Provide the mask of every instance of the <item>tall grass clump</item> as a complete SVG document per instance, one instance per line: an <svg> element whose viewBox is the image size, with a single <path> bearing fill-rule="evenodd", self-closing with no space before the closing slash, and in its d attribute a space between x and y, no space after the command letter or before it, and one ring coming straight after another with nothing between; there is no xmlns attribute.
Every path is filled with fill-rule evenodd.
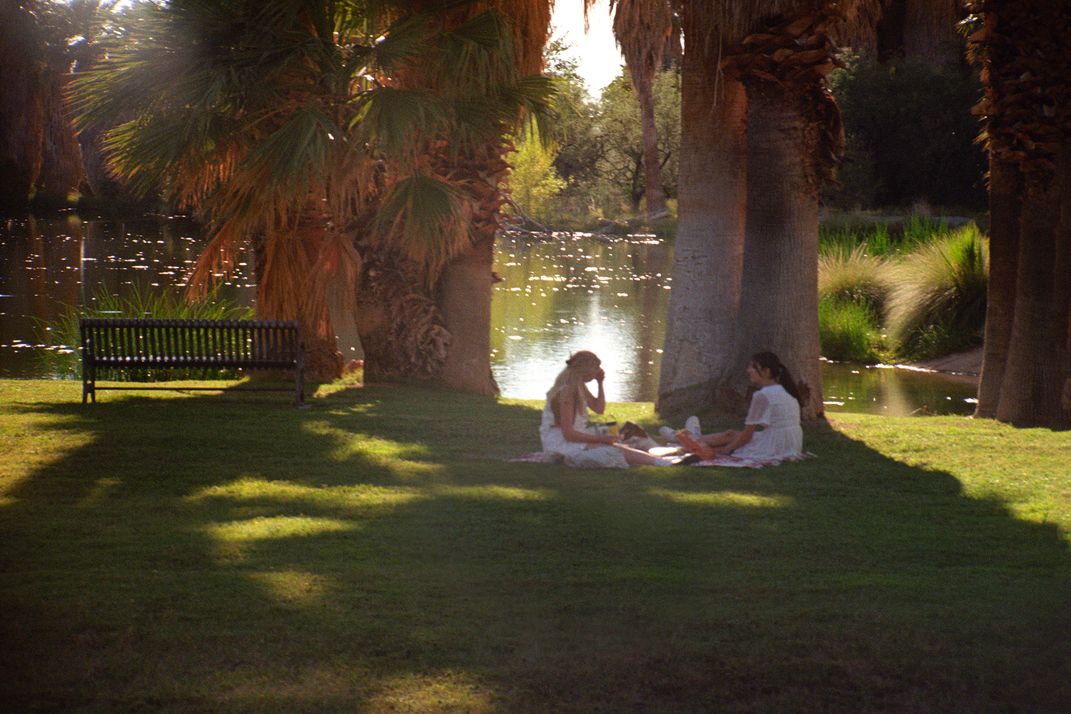
<svg viewBox="0 0 1071 714"><path fill-rule="evenodd" d="M135 318L213 320L246 320L254 318L254 309L221 297L214 291L200 298L187 301L175 292L153 293L145 290L136 284L121 298L100 285L84 307L68 306L54 322L41 321L37 328L39 339L47 348L40 351L42 366L53 377L81 379L81 361L77 350L80 343L79 318ZM238 376L237 369L198 369L168 369L167 376L176 379L233 379Z"/></svg>
<svg viewBox="0 0 1071 714"><path fill-rule="evenodd" d="M819 259L819 332L822 354L829 359L870 362L879 360L883 346L880 326L884 323L892 292L889 267L887 259L869 254L866 242L850 247L848 243L831 241L822 247Z"/></svg>
<svg viewBox="0 0 1071 714"><path fill-rule="evenodd" d="M890 314L890 330L899 354L905 358L920 359L945 354L980 344L984 327L989 256L988 243L975 225L971 224L921 247L903 259L896 268L897 289L892 302Z"/></svg>
<svg viewBox="0 0 1071 714"><path fill-rule="evenodd" d="M866 308L878 323L884 319L893 288L887 259L869 253L865 242L850 249L840 246L823 249L819 256L819 296L839 302L855 302Z"/></svg>
<svg viewBox="0 0 1071 714"><path fill-rule="evenodd" d="M819 298L819 334L822 355L828 359L869 363L881 361L883 341L880 329L869 310L861 304L852 302L840 302L827 298Z"/></svg>

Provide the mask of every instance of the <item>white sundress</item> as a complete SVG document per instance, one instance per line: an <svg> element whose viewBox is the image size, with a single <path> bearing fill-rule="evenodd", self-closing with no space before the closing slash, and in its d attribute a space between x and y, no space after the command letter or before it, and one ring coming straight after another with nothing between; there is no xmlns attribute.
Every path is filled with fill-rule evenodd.
<svg viewBox="0 0 1071 714"><path fill-rule="evenodd" d="M802 430L800 424L800 404L779 384L772 384L761 389L753 394L749 411L745 421L746 425L764 426L761 431L755 430L750 442L732 452L733 457L746 460L772 462L802 458Z"/></svg>
<svg viewBox="0 0 1071 714"><path fill-rule="evenodd" d="M555 425L555 415L548 399L542 412L540 435L543 451L562 455L567 466L581 468L629 468L624 454L621 450L609 445L593 445L589 449L587 443L567 441L560 427ZM598 433L588 423L586 408L582 413L577 413L574 424L576 430L591 433Z"/></svg>

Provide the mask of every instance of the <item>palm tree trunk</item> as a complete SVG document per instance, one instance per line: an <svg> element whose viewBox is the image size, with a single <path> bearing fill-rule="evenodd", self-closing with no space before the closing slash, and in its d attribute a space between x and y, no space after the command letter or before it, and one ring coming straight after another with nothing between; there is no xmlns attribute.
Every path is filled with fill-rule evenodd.
<svg viewBox="0 0 1071 714"><path fill-rule="evenodd" d="M802 115L798 98L772 82L756 82L748 85L748 167L747 224L741 297L738 364L745 364L749 354L764 350L774 351L796 377L801 389L801 405L804 418L820 418L824 412L821 393L818 329L817 266L819 178L814 167L815 144L808 120Z"/></svg>
<svg viewBox="0 0 1071 714"><path fill-rule="evenodd" d="M673 28L673 13L668 0L617 0L614 10L613 31L624 56L632 84L636 92L640 109L642 137L642 152L645 183L646 215L649 217L664 213L666 208L661 175L661 162L659 157L653 93L653 84L660 68L667 40Z"/></svg>
<svg viewBox="0 0 1071 714"><path fill-rule="evenodd" d="M80 146L75 135L65 97L68 76L60 73L54 66L45 70L40 89L43 101L45 126L41 144L42 164L36 188L39 197L52 202L65 203L69 194L78 191L85 177Z"/></svg>
<svg viewBox="0 0 1071 714"><path fill-rule="evenodd" d="M1015 308L1016 280L1020 237L1019 233L1022 178L1017 166L996 156L990 156L989 198L990 208L990 267L987 291L987 302L982 369L975 416L992 418L996 416L1008 353Z"/></svg>
<svg viewBox="0 0 1071 714"><path fill-rule="evenodd" d="M655 110L653 94L650 78L645 78L645 82L636 88L640 107L643 148L643 162L644 166L646 215L650 217L664 214L666 210L665 194L662 187L661 164L658 147L658 136L655 121Z"/></svg>
<svg viewBox="0 0 1071 714"><path fill-rule="evenodd" d="M744 407L744 372L734 359L743 258L747 174L746 137L746 96L742 83L719 75L717 39L711 40L696 7L690 4L684 6L683 23L686 39L682 71L681 153L678 230L656 409L667 415L709 408L736 416Z"/></svg>
<svg viewBox="0 0 1071 714"><path fill-rule="evenodd" d="M364 356L364 375L367 382L391 378L430 379L441 373L451 336L443 325L442 316L434 301L418 287L423 283L419 270L396 254L377 250L364 252L362 277L357 297L356 326Z"/></svg>
<svg viewBox="0 0 1071 714"><path fill-rule="evenodd" d="M455 390L487 395L498 395L498 389L490 368L490 326L494 248L494 233L477 242L462 255L450 262L441 278L439 304L445 324L451 336L450 346L443 364L440 379L444 386Z"/></svg>
<svg viewBox="0 0 1071 714"><path fill-rule="evenodd" d="M33 17L16 3L3 3L0 7L0 215L24 209L29 195L39 176L42 160L40 150L44 134L45 114L40 88L39 49Z"/></svg>
<svg viewBox="0 0 1071 714"><path fill-rule="evenodd" d="M1068 94L1065 69L1071 50L1067 30L1071 21L1066 5L1045 0L988 0L974 4L985 24L968 38L983 60L982 77L986 93L974 110L982 119L991 162L992 248L1001 250L1001 258L994 252L991 261L997 279L990 279L990 301L996 300L1001 313L994 319L1011 324L1006 328L987 319L987 341L993 332L999 341L987 347L978 412L1013 424L1061 427L1071 425L1071 218L1071 111L1061 98ZM999 343L1007 329L1007 348ZM1007 273L1015 269L1014 284Z"/></svg>
<svg viewBox="0 0 1071 714"><path fill-rule="evenodd" d="M1049 322L1052 327L1056 354L1057 388L1053 390L1053 417L1050 425L1071 428L1071 150L1065 148L1058 161L1057 184L1060 188L1058 221L1055 229L1056 253L1053 269L1055 282Z"/></svg>
<svg viewBox="0 0 1071 714"><path fill-rule="evenodd" d="M435 379L447 388L485 395L494 395L499 393L490 368L490 341L494 243L505 198L503 190L510 169L503 159L509 147L501 136L489 138L483 146L465 147L461 155L443 162L441 157L430 157L439 164L436 171L457 181L463 181L473 200L472 242L468 249L448 262L438 280L437 306L447 333L441 342L445 355ZM536 73L542 69L544 46L548 37L551 5L547 0L479 0L442 7L441 19L446 27L457 25L485 10L492 9L500 13L510 22L514 68L522 75ZM439 3L423 2L426 9L433 10Z"/></svg>
<svg viewBox="0 0 1071 714"><path fill-rule="evenodd" d="M1058 244L1066 239L1059 229L1061 191L1066 191L1059 179L1042 183L1028 178L1024 192L1021 218L1015 310L1011 328L1010 344L996 414L997 419L1019 425L1059 425L1068 421L1060 406L1061 388L1066 377L1064 349L1067 337L1066 306L1056 305L1065 292L1059 284L1068 278L1054 274L1063 250ZM1064 320L1059 325L1051 322L1063 311Z"/></svg>
<svg viewBox="0 0 1071 714"><path fill-rule="evenodd" d="M499 391L490 368L490 352L491 306L493 277L494 241L499 227L500 211L504 198L501 188L508 178L509 166L503 159L507 146L499 139L456 159L451 166L442 169L456 178L464 176L466 189L473 201L472 244L466 251L448 263L439 282L438 305L450 337L450 344L439 378L442 384L451 389L486 395L496 395Z"/></svg>
<svg viewBox="0 0 1071 714"><path fill-rule="evenodd" d="M298 318L301 324L302 337L305 343L305 372L308 380L327 382L339 378L342 373L344 359L338 345L338 340L332 323L329 304L325 299L305 297L300 306ZM318 217L314 220L304 223L297 230L298 249L304 253L303 260L308 267L300 274L306 278L312 274L312 266L316 263L326 232L325 222Z"/></svg>
<svg viewBox="0 0 1071 714"><path fill-rule="evenodd" d="M257 295L256 311L258 320L298 320L305 351L305 372L308 380L324 382L338 378L342 374L343 360L332 324L328 301L321 296L311 294L310 280L327 232L327 220L320 210L315 196L310 196L308 203L292 235L256 238L254 242Z"/></svg>

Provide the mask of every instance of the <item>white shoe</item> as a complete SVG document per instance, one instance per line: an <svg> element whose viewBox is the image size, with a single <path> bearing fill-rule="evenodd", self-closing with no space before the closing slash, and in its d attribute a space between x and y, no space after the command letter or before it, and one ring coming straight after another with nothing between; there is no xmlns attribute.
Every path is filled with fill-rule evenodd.
<svg viewBox="0 0 1071 714"><path fill-rule="evenodd" d="M676 432L669 426L664 425L659 428L658 433L669 443L678 443L676 437Z"/></svg>
<svg viewBox="0 0 1071 714"><path fill-rule="evenodd" d="M671 466L675 464L676 460L671 458L665 457L658 457L653 463L652 465L660 467Z"/></svg>
<svg viewBox="0 0 1071 714"><path fill-rule="evenodd" d="M685 422L684 428L691 434L696 437L702 436L700 422L697 416L690 416Z"/></svg>

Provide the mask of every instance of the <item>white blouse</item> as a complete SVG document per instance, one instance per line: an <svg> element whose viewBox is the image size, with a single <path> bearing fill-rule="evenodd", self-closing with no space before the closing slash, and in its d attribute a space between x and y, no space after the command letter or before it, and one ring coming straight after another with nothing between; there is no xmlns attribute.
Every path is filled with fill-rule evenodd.
<svg viewBox="0 0 1071 714"><path fill-rule="evenodd" d="M761 389L754 393L745 424L764 427L753 433L751 441L733 452L734 457L758 460L779 460L799 458L802 456L802 430L800 424L800 404L779 384L772 384Z"/></svg>

